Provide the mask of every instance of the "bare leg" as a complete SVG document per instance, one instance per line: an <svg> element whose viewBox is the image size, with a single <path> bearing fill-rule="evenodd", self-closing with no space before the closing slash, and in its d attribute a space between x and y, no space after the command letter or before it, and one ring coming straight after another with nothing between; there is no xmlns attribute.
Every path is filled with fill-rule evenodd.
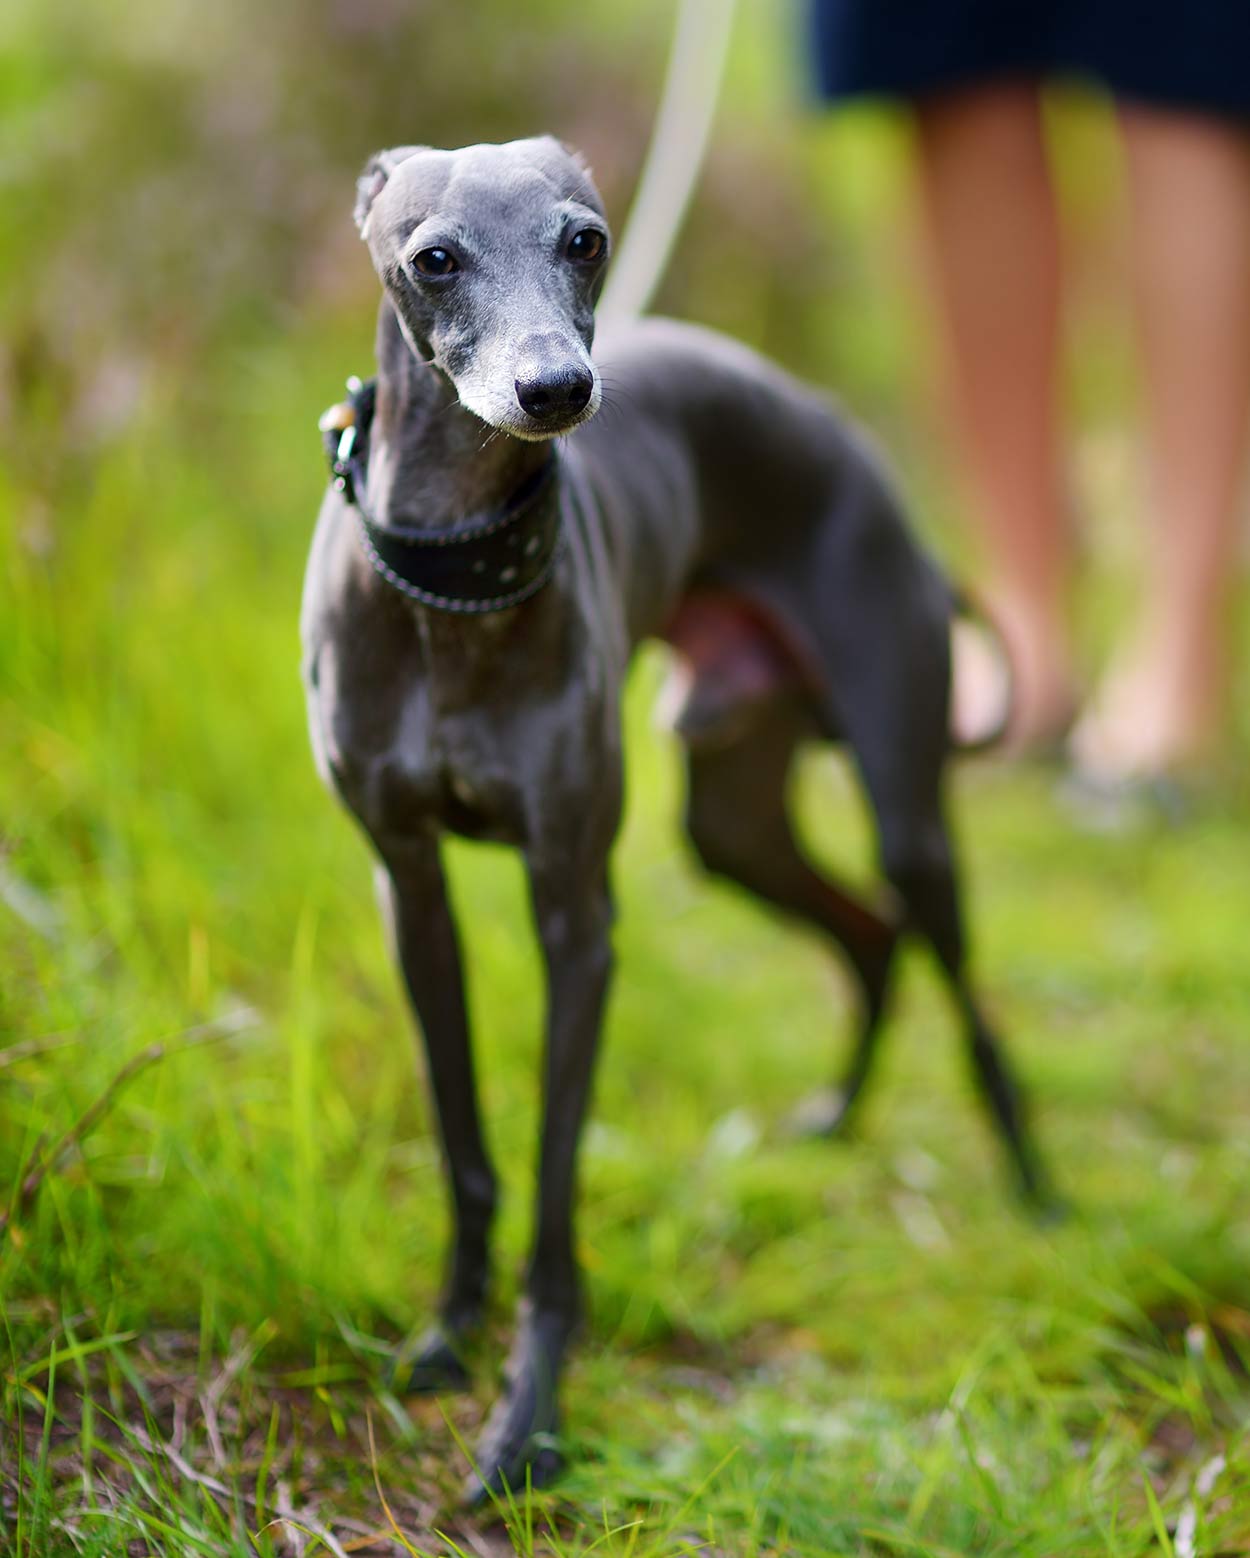
<svg viewBox="0 0 1250 1558"><path fill-rule="evenodd" d="M1070 717L1073 699L1065 603L1070 571L1069 519L1059 454L1058 387L1060 255L1054 200L1046 160L1038 92L1029 85L1002 85L932 97L917 112L921 189L930 242L934 282L947 336L951 404L970 487L974 515L987 550L990 577L986 598L1007 639L1016 672L1016 706L1008 739L1019 747L1043 743L1059 734Z"/></svg>
<svg viewBox="0 0 1250 1558"><path fill-rule="evenodd" d="M1149 465L1149 488L1146 587L1135 633L1091 711L1074 733L1074 753L1086 768L1111 775L1154 774L1199 753L1214 734L1223 708L1227 589L1234 562L1250 420L1250 134L1229 122L1139 108L1123 108L1120 115L1129 178L1133 227L1133 282L1142 369Z"/></svg>
<svg viewBox="0 0 1250 1558"><path fill-rule="evenodd" d="M487 1240L496 1197L495 1176L482 1141L457 936L447 899L437 843L432 837L387 849L378 884L383 914L423 1036L453 1202L454 1233L441 1308L441 1325L425 1335L408 1356L397 1360L398 1383L413 1389L445 1389L468 1384L468 1375L458 1353L465 1338L480 1322L489 1273Z"/></svg>

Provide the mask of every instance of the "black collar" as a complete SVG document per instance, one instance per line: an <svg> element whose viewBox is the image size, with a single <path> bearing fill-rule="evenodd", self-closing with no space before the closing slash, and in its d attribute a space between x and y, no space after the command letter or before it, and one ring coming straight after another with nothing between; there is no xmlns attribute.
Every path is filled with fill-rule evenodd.
<svg viewBox="0 0 1250 1558"><path fill-rule="evenodd" d="M458 613L485 613L506 609L536 594L550 578L561 539L555 453L539 471L525 481L498 513L452 531L431 530L403 522L380 524L364 509L370 433L376 402L376 380L348 379L348 400L324 413L320 423L335 486L355 510L366 555L381 577L408 597L434 609Z"/></svg>

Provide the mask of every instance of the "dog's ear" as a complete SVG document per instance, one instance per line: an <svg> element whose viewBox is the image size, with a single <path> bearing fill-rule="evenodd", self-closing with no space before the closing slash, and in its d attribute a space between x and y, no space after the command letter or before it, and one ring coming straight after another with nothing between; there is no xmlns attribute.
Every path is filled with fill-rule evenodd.
<svg viewBox="0 0 1250 1558"><path fill-rule="evenodd" d="M594 182L591 168L582 153L571 145L551 135L541 135L517 144L525 147L531 160L568 194L584 201L596 210L602 210L602 203Z"/></svg>
<svg viewBox="0 0 1250 1558"><path fill-rule="evenodd" d="M354 216L357 227L363 236L373 203L396 167L423 148L415 146L404 146L381 151L370 158L357 182Z"/></svg>
<svg viewBox="0 0 1250 1558"><path fill-rule="evenodd" d="M568 142L557 139L556 144L560 149L576 166L579 171L588 178L592 178L592 170L589 163L583 153L577 148Z"/></svg>
<svg viewBox="0 0 1250 1558"><path fill-rule="evenodd" d="M561 140L555 140L555 144L563 155L573 166L580 182L576 193L587 205L603 214L603 202L594 180L592 168L583 154L575 147Z"/></svg>

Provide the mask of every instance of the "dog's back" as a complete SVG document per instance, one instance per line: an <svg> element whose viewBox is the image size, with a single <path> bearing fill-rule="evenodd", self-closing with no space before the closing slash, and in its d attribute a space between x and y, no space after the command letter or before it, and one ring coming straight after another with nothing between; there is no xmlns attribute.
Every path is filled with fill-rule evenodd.
<svg viewBox="0 0 1250 1558"><path fill-rule="evenodd" d="M569 439L569 455L583 466L620 575L633 639L654 633L678 644L717 637L727 654L731 635L741 653L745 637L765 635L777 665L787 664L817 695L825 728L837 693L827 685L830 635L841 617L867 651L876 632L896 630L896 615L916 639L929 636L937 659L944 655L953 605L952 592L911 536L880 459L866 436L826 397L738 342L699 326L651 317L602 337L595 354L605 389L601 415ZM887 581L894 609L860 623L853 605L878 580Z"/></svg>

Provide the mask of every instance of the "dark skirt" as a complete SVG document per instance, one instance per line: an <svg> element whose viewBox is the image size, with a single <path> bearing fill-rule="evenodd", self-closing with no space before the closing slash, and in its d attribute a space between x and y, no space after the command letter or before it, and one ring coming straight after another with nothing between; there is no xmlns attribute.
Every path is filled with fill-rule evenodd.
<svg viewBox="0 0 1250 1558"><path fill-rule="evenodd" d="M1013 78L1072 76L1096 80L1116 95L1144 103L1238 117L1250 117L1250 0L808 0L814 71L822 95L835 100L861 96L914 97L945 89Z"/></svg>

